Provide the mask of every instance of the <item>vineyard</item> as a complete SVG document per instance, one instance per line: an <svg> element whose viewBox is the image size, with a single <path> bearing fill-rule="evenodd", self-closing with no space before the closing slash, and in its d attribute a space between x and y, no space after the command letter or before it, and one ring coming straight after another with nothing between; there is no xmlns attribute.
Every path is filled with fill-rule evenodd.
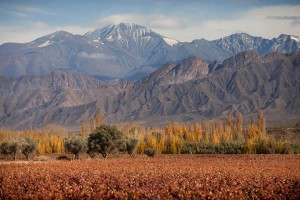
<svg viewBox="0 0 300 200"><path fill-rule="evenodd" d="M152 158L148 158L143 156L88 160L68 161L6 163L0 163L0 199L109 199L113 198L124 199L221 199L300 199L300 157L296 155L162 155Z"/></svg>

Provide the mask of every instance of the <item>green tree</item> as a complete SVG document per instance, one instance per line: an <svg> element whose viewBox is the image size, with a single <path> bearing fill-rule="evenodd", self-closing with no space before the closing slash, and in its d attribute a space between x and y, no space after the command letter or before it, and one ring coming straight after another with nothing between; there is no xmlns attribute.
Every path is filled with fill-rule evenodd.
<svg viewBox="0 0 300 200"><path fill-rule="evenodd" d="M89 158L93 158L92 159L96 157L97 151L96 153L93 149L89 149L88 147L87 154L91 157Z"/></svg>
<svg viewBox="0 0 300 200"><path fill-rule="evenodd" d="M2 154L6 154L6 155L10 154L12 155L12 159L15 160L16 160L16 156L20 149L20 144L18 140L12 140L4 142L3 142L0 147L0 151Z"/></svg>
<svg viewBox="0 0 300 200"><path fill-rule="evenodd" d="M21 151L25 156L27 160L29 159L29 155L34 152L35 152L37 148L37 144L33 139L29 138L25 138L20 140L20 147Z"/></svg>
<svg viewBox="0 0 300 200"><path fill-rule="evenodd" d="M133 153L136 148L138 143L138 139L134 138L127 138L126 141L126 151L131 157L133 154Z"/></svg>
<svg viewBox="0 0 300 200"><path fill-rule="evenodd" d="M90 152L95 153L95 152L99 153L106 159L108 155L109 154L113 152L115 150L120 150L123 146L124 148L124 140L123 133L120 131L114 126L105 125L101 125L101 126L96 128L93 133L90 134L88 138L88 152Z"/></svg>
<svg viewBox="0 0 300 200"><path fill-rule="evenodd" d="M80 153L86 152L87 150L87 143L86 139L83 138L78 136L74 136L76 137L72 137L64 141L64 146L67 151L75 155L75 159L79 159L80 157Z"/></svg>
<svg viewBox="0 0 300 200"><path fill-rule="evenodd" d="M147 156L151 157L154 157L156 155L156 151L155 150L151 148L147 148L147 150L146 148L144 152Z"/></svg>

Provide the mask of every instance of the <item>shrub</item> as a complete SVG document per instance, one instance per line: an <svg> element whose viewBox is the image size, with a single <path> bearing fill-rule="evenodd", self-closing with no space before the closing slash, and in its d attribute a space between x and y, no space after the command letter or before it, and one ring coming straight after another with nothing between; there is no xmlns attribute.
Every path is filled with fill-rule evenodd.
<svg viewBox="0 0 300 200"><path fill-rule="evenodd" d="M138 139L134 138L127 138L126 141L126 152L131 156L133 156L133 153L136 148L138 143Z"/></svg>
<svg viewBox="0 0 300 200"><path fill-rule="evenodd" d="M225 143L220 145L223 147L222 152L218 152L220 153L227 154L237 154L246 153L247 149L246 148L246 144L242 143Z"/></svg>
<svg viewBox="0 0 300 200"><path fill-rule="evenodd" d="M300 144L298 143L294 143L296 144L291 144L292 152L295 154L300 154Z"/></svg>
<svg viewBox="0 0 300 200"><path fill-rule="evenodd" d="M3 154L7 154L5 155L9 154L12 155L12 160L16 160L16 156L17 154L20 150L20 144L18 140L12 140L4 142L3 142L0 147L0 152Z"/></svg>
<svg viewBox="0 0 300 200"><path fill-rule="evenodd" d="M120 131L114 126L105 125L101 125L101 126L96 128L94 132L89 135L88 140L88 151L89 155L93 155L91 157L95 155L95 153L99 153L106 159L109 153L110 153L116 150L120 150L123 146L124 148L124 142L125 144L123 133Z"/></svg>
<svg viewBox="0 0 300 200"><path fill-rule="evenodd" d="M197 151L197 144L192 142L185 142L181 153L186 154L195 154Z"/></svg>
<svg viewBox="0 0 300 200"><path fill-rule="evenodd" d="M37 144L33 139L29 138L23 138L25 139L20 139L20 145L21 151L25 156L28 161L29 158L29 154L30 154L36 151L37 147Z"/></svg>
<svg viewBox="0 0 300 200"><path fill-rule="evenodd" d="M71 137L71 138L64 141L64 146L67 151L75 155L75 159L79 159L80 157L80 153L86 152L87 150L87 143L86 139L85 139L81 137L77 136L75 137Z"/></svg>
<svg viewBox="0 0 300 200"><path fill-rule="evenodd" d="M276 154L287 154L295 152L293 150L292 144L291 146L290 144L286 142L281 142L283 141L279 140L276 145L275 148L275 150L274 150Z"/></svg>
<svg viewBox="0 0 300 200"><path fill-rule="evenodd" d="M39 155L41 156L37 156L32 159L35 161L49 161L52 159L50 157L43 155Z"/></svg>
<svg viewBox="0 0 300 200"><path fill-rule="evenodd" d="M89 149L88 147L87 153L90 157L90 158L94 159L96 157L97 151L96 153L93 149Z"/></svg>
<svg viewBox="0 0 300 200"><path fill-rule="evenodd" d="M185 142L184 145L183 149L181 153L186 154L237 154L246 153L246 148L245 144L241 143L219 143L221 144L206 143L196 142L198 143L189 142Z"/></svg>
<svg viewBox="0 0 300 200"><path fill-rule="evenodd" d="M147 150L146 148L144 152L147 156L151 157L154 157L156 155L156 151L155 150L151 148L147 148Z"/></svg>
<svg viewBox="0 0 300 200"><path fill-rule="evenodd" d="M58 160L65 160L70 161L71 159L65 155L61 155L56 158Z"/></svg>
<svg viewBox="0 0 300 200"><path fill-rule="evenodd" d="M256 155L257 154L270 154L274 152L273 149L274 149L272 143L264 140L259 140L255 141L255 145L254 146Z"/></svg>

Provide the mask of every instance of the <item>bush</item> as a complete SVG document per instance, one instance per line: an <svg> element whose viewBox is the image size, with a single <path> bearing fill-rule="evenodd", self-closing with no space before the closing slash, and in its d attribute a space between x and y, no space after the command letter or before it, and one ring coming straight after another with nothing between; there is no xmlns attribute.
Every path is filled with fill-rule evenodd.
<svg viewBox="0 0 300 200"><path fill-rule="evenodd" d="M225 143L220 145L223 147L222 152L219 153L228 154L238 154L245 153L247 152L246 145L243 143Z"/></svg>
<svg viewBox="0 0 300 200"><path fill-rule="evenodd" d="M81 137L77 136L75 137L71 137L71 138L64 141L64 146L67 151L75 155L75 159L79 159L80 157L80 153L86 152L87 150L87 143L86 139L85 139Z"/></svg>
<svg viewBox="0 0 300 200"><path fill-rule="evenodd" d="M300 144L298 143L294 143L296 144L291 144L292 152L295 154L300 154Z"/></svg>
<svg viewBox="0 0 300 200"><path fill-rule="evenodd" d="M87 153L90 157L90 158L94 159L96 156L97 152L94 151L94 149L89 149L88 147Z"/></svg>
<svg viewBox="0 0 300 200"><path fill-rule="evenodd" d="M241 143L222 143L218 144L208 143L203 143L199 142L197 143L189 142L185 142L184 145L183 149L181 153L186 154L237 154L246 153L246 149L245 144Z"/></svg>
<svg viewBox="0 0 300 200"><path fill-rule="evenodd" d="M11 141L3 142L0 147L0 152L3 154L8 155L8 154L12 155L12 160L16 160L16 156L17 154L20 150L20 144L18 140L9 140Z"/></svg>
<svg viewBox="0 0 300 200"><path fill-rule="evenodd" d="M70 161L71 159L65 155L61 155L57 157L56 160L65 160Z"/></svg>
<svg viewBox="0 0 300 200"><path fill-rule="evenodd" d="M290 146L290 144L286 142L278 141L275 147L275 150L274 150L276 154L287 154L292 153L294 152L292 146L291 144Z"/></svg>
<svg viewBox="0 0 300 200"><path fill-rule="evenodd" d="M134 138L127 138L126 141L126 152L131 156L133 156L133 153L136 148L138 143L138 139Z"/></svg>
<svg viewBox="0 0 300 200"><path fill-rule="evenodd" d="M155 150L151 148L147 148L147 150L146 148L144 152L147 156L151 157L154 157L156 155L156 151Z"/></svg>
<svg viewBox="0 0 300 200"><path fill-rule="evenodd" d="M52 159L50 157L43 155L39 155L41 156L37 156L32 159L35 161L49 161Z"/></svg>
<svg viewBox="0 0 300 200"><path fill-rule="evenodd" d="M181 153L186 154L195 154L197 151L197 144L192 142L185 142L182 150Z"/></svg>
<svg viewBox="0 0 300 200"><path fill-rule="evenodd" d="M124 149L124 144L125 142L123 133L120 131L114 126L104 125L99 126L101 127L97 127L95 131L89 135L88 140L88 151L89 155L91 155L92 159L95 155L95 153L99 153L106 159L109 153L111 153L116 150L120 150L123 146Z"/></svg>
<svg viewBox="0 0 300 200"><path fill-rule="evenodd" d="M37 148L37 144L33 139L29 138L23 138L25 139L20 139L20 145L21 151L25 156L27 160L29 159L29 155L34 152L35 152Z"/></svg>
<svg viewBox="0 0 300 200"><path fill-rule="evenodd" d="M274 153L274 145L271 144L273 143L263 140L259 140L255 141L255 145L254 146L256 155L257 154L270 154Z"/></svg>

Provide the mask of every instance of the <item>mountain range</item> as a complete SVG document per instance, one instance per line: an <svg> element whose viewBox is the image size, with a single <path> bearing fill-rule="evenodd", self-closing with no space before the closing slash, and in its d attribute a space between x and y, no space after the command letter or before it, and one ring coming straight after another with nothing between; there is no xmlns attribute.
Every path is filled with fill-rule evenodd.
<svg viewBox="0 0 300 200"><path fill-rule="evenodd" d="M300 37L282 34L277 38L271 40L252 36L245 33L236 34L216 40L210 41L203 39L198 39L191 42L181 42L161 35L148 28L132 23L119 23L91 31L83 35L75 35L62 31L56 32L37 39L28 43L5 43L0 46L0 76L11 77L18 77L24 75L45 75L56 70L60 70L72 72L76 72L94 77L101 80L109 81L120 80L137 80L153 72L164 64L171 63L178 64L183 60L194 56L199 57L209 64L215 62L222 62L226 59L243 51L252 50L263 56L271 52L293 53L300 51Z"/></svg>
<svg viewBox="0 0 300 200"><path fill-rule="evenodd" d="M259 109L263 110L269 122L288 122L300 120L300 53L292 53L286 54L279 52L269 53L263 56L253 51L244 51L228 58L221 62L210 62L198 57L192 57L176 62L165 64L150 74L135 82L125 80L110 84L83 74L60 70L56 70L45 75L24 75L20 77L0 77L0 127L5 128L16 128L21 129L33 127L41 127L51 123L59 124L63 126L79 126L81 121L95 117L97 110L101 110L105 117L105 123L117 123L127 121L138 121L147 125L157 125L172 121L190 122L221 117L239 112L243 114L245 120L249 120ZM91 38L93 33L88 33Z"/></svg>

